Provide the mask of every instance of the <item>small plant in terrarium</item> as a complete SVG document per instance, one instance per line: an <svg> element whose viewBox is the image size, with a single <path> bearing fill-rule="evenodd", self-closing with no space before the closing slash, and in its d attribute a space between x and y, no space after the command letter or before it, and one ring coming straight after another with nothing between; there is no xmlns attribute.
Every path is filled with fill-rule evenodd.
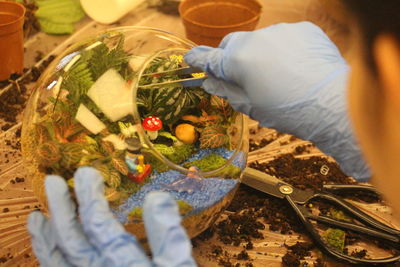
<svg viewBox="0 0 400 267"><path fill-rule="evenodd" d="M238 179L246 161L245 153L241 151L241 118L224 99L209 94L200 87L168 86L153 86L153 84L193 77L177 75L173 70L164 75L153 74L186 67L182 55L186 50L178 49L152 50L151 54L133 52L146 46L146 42L126 43L124 34L112 31L81 46L76 46L59 59L32 95L29 108L34 108L25 118L23 136L24 154L36 174L57 174L65 178L70 186L74 186L74 173L80 166L92 166L100 172L104 179L106 197L112 204L114 214L124 223L129 223L132 218L137 219L146 194L156 190L167 191L185 207L183 214L190 216L204 212L214 205L227 205L222 200L237 188ZM150 36L160 38L161 33L149 31ZM134 44L134 48L126 49ZM193 76L205 75L200 73Z"/></svg>

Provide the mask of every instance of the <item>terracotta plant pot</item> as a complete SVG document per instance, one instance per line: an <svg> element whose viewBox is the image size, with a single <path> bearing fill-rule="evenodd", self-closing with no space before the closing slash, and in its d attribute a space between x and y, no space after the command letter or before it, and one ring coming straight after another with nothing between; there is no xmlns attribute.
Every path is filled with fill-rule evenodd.
<svg viewBox="0 0 400 267"><path fill-rule="evenodd" d="M24 54L23 43L23 27L25 11L25 7L19 3L13 2L8 2L0 1L0 80L8 79L11 74L16 73L21 73L23 69L23 58Z"/></svg>
<svg viewBox="0 0 400 267"><path fill-rule="evenodd" d="M186 37L197 44L217 47L224 36L232 32L241 31L249 31L254 30L259 20L262 8L261 4L255 0L185 0L180 3L179 10L186 32Z"/></svg>

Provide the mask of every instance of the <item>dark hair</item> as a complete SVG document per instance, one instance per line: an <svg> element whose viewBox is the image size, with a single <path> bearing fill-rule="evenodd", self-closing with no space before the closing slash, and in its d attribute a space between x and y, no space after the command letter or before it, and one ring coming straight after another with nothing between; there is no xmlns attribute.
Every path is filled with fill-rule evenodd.
<svg viewBox="0 0 400 267"><path fill-rule="evenodd" d="M384 33L390 33L400 41L400 0L341 0L350 12L349 16L355 16L355 18L358 22L363 33L364 40L367 45L367 52L369 56L369 59L373 65L372 48L374 41L379 34Z"/></svg>

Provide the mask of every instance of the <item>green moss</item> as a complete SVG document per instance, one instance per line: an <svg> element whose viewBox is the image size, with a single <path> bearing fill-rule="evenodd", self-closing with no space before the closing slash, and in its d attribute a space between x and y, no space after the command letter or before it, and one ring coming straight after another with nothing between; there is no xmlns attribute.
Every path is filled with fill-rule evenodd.
<svg viewBox="0 0 400 267"><path fill-rule="evenodd" d="M194 145L185 145L187 144L176 146L169 146L162 144L154 144L154 148L170 161L176 164L180 164L189 158L194 152ZM160 160L153 154L148 150L143 150L146 160L146 162L150 164L152 168L160 172L164 172L169 170L170 168Z"/></svg>
<svg viewBox="0 0 400 267"><path fill-rule="evenodd" d="M326 243L330 246L340 251L343 251L345 242L345 232L339 229L328 228L323 235L323 237Z"/></svg>
<svg viewBox="0 0 400 267"><path fill-rule="evenodd" d="M184 215L188 213L193 209L191 205L185 201L181 200L177 200L176 202L178 206L179 212L182 215ZM141 220L143 215L143 209L138 207L137 207L130 211L128 215L128 216L130 220Z"/></svg>
<svg viewBox="0 0 400 267"><path fill-rule="evenodd" d="M328 213L327 215L330 217L331 217L338 220L347 221L351 221L351 218L347 217L349 216L346 216L344 212L340 210L338 210L331 208Z"/></svg>
<svg viewBox="0 0 400 267"><path fill-rule="evenodd" d="M206 157L200 160L191 161L184 164L185 167L188 168L191 166L195 166L199 168L202 172L208 172L216 169L221 167L226 164L227 160L225 159L221 156L217 154L211 154ZM231 164L211 176L219 176L229 178L235 178L239 176L241 172L240 168L232 164ZM210 176L205 176L208 177Z"/></svg>
<svg viewBox="0 0 400 267"><path fill-rule="evenodd" d="M131 211L129 212L128 217L131 219L142 219L143 211L143 209L141 208L137 207L135 208Z"/></svg>
<svg viewBox="0 0 400 267"><path fill-rule="evenodd" d="M178 200L176 201L179 209L180 214L182 215L186 214L191 211L193 210L191 209L193 209L191 205L185 201L181 200Z"/></svg>

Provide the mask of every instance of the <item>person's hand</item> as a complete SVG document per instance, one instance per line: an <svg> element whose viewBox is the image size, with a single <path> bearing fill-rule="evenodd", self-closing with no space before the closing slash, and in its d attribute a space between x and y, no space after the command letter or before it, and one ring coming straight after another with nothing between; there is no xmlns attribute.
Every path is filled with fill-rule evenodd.
<svg viewBox="0 0 400 267"><path fill-rule="evenodd" d="M293 134L303 139L312 141L324 152L333 156L347 174L359 179L369 178L368 168L363 160L358 146L354 140L353 133L347 112L346 86L349 68L337 48L320 28L308 22L291 24L279 24L252 32L242 32L232 33L225 37L218 48L199 46L192 49L185 56L185 60L189 65L203 69L210 76L203 83L204 89L210 93L226 98L235 109L260 122L262 126L276 129L281 132Z"/></svg>
<svg viewBox="0 0 400 267"><path fill-rule="evenodd" d="M148 195L145 201L143 218L149 243L153 256L152 260L148 258L140 246L135 237L126 232L121 224L114 218L104 197L103 188L103 180L98 171L89 167L82 167L75 174L75 190L79 206L80 221L75 213L76 207L72 201L65 180L58 176L47 176L45 183L51 216L49 220L40 212L31 213L28 222L28 228L32 238L33 249L42 266L48 267L83 266L104 266L108 267L131 266L196 266L191 254L191 244L184 229L180 225L181 220L176 203L167 193L155 192Z"/></svg>

